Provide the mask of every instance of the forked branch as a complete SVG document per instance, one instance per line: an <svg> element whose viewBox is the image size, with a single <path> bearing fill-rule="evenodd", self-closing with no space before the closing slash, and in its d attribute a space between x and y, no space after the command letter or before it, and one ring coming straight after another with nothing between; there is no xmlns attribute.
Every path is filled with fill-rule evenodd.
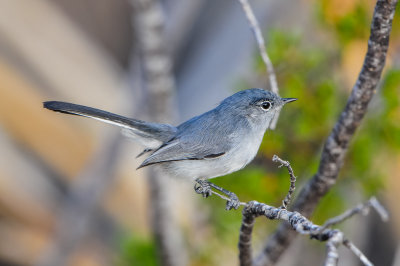
<svg viewBox="0 0 400 266"><path fill-rule="evenodd" d="M357 256L364 265L373 265L359 249L348 239L344 235L341 231L334 229L329 229L329 227L345 220L351 217L355 214L360 213L366 215L370 208L374 208L384 221L387 221L388 216L386 211L374 197L365 203L358 205L354 208L334 218L328 220L323 226L315 225L303 215L295 211L289 211L285 208L281 207L277 208L256 201L252 201L246 204L243 210L242 224L240 229L239 244L239 253L240 265L245 266L253 265L252 258L251 241L255 218L262 216L272 220L279 220L286 221L290 228L298 233L305 235L310 235L313 240L326 241L327 252L324 265L337 265L339 255L337 249L340 245L344 245ZM293 179L294 175L289 163L274 155L273 161L281 162L288 168L291 179ZM294 181L292 181L289 191L292 191Z"/></svg>

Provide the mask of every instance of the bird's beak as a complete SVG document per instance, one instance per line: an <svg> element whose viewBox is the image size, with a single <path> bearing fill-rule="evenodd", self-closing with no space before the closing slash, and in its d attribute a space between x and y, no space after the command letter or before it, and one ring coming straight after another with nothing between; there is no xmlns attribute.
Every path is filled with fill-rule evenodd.
<svg viewBox="0 0 400 266"><path fill-rule="evenodd" d="M297 98L281 98L281 100L282 100L284 104L292 102L297 100Z"/></svg>

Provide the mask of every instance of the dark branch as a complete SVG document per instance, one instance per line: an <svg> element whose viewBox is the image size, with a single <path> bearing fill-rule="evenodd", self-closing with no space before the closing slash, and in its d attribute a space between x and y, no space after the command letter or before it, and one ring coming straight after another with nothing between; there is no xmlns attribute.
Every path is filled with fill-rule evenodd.
<svg viewBox="0 0 400 266"><path fill-rule="evenodd" d="M252 253L251 246L252 232L254 225L255 220L255 216L247 212L246 207L245 209L244 207L242 215L243 214L242 222L240 230L239 242L238 246L239 250L239 257L240 265L243 266L247 265L251 265L252 261Z"/></svg>
<svg viewBox="0 0 400 266"><path fill-rule="evenodd" d="M318 171L310 181L303 188L294 204L294 209L302 212L306 217L310 217L321 198L324 196L335 183L339 172L341 168L351 140L356 130L360 124L367 110L368 105L376 91L385 62L389 43L389 38L397 0L378 0L375 9L371 25L371 31L368 43L368 49L363 66L346 105L325 144L321 156L320 165ZM276 262L292 241L296 234L291 231L287 224L282 224L275 233L269 240L262 252L255 261L257 265L272 265Z"/></svg>

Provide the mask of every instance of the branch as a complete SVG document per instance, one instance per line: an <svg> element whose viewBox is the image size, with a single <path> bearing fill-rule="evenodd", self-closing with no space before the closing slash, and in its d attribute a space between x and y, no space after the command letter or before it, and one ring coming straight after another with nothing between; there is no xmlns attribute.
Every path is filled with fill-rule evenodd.
<svg viewBox="0 0 400 266"><path fill-rule="evenodd" d="M174 107L175 82L172 73L172 62L170 57L166 50L164 35L164 19L161 6L159 0L131 0L134 13L133 17L136 36L137 38L144 83L146 88L147 98L146 100L148 108L147 112L152 121L167 122L171 120L175 113ZM187 256L185 247L183 244L183 237L171 210L170 185L165 177L160 173L154 169L148 169L148 179L150 190L150 203L151 205L149 209L152 213L152 227L161 265L167 266L172 265L186 265Z"/></svg>
<svg viewBox="0 0 400 266"><path fill-rule="evenodd" d="M266 51L265 42L261 32L259 24L249 3L248 0L238 0L241 5L244 12L248 21L250 27L253 33L258 46L259 51L262 59L266 67L267 73L269 79L270 87L271 91L279 96L279 91L278 87L277 80L273 66L271 61ZM275 129L280 113L280 108L274 117L273 121L271 123L270 128Z"/></svg>
<svg viewBox="0 0 400 266"><path fill-rule="evenodd" d="M294 204L294 209L302 212L306 217L310 217L321 198L324 196L335 183L339 172L341 168L351 140L356 130L360 124L367 110L368 105L376 91L385 62L389 43L389 38L397 0L378 0L375 9L371 25L371 32L368 44L368 49L363 66L346 105L325 144L321 156L320 165L318 171L310 181L303 188ZM295 235L286 224L281 224L277 231L272 236L267 243L262 252L255 261L257 265L272 265L277 261L284 250L288 247Z"/></svg>
<svg viewBox="0 0 400 266"><path fill-rule="evenodd" d="M309 221L306 217L295 211L289 211L283 207L278 208L254 201L247 203L242 212L243 216L240 230L239 243L239 258L241 266L252 265L252 258L251 241L255 218L260 216L264 216L272 220L278 220L287 221L288 226L293 230L304 235L310 235L312 239L316 239L320 241L327 241L327 253L324 265L332 266L337 264L339 256L337 250L340 245L344 245L357 256L364 265L373 265L365 256L350 240L346 239L341 231L334 229L328 229L328 227L343 221L351 217L355 214L360 213L364 215L368 214L370 208L374 209L380 214L382 219L386 221L388 217L387 212L374 196L370 200L363 204L359 204L354 208L345 212L337 217L330 219L322 226L316 225ZM280 162L288 168L291 181L289 192L294 190L295 177L289 162L285 161L274 155L273 162Z"/></svg>
<svg viewBox="0 0 400 266"><path fill-rule="evenodd" d="M240 265L242 266L251 265L252 263L252 254L251 245L252 233L254 225L255 220L255 216L246 212L245 211L246 207L243 210L242 214L243 216L240 231L238 249L239 247L239 257ZM249 202L246 206L250 204Z"/></svg>
<svg viewBox="0 0 400 266"><path fill-rule="evenodd" d="M255 220L255 216L245 211L248 204L241 202L240 204L245 206L242 213L243 214L242 223L240 230L239 245L238 243L239 251L239 255L240 265L251 265L252 261L251 240L251 236ZM285 166L288 170L290 178L290 185L289 190L285 198L282 203L282 206L278 209L286 209L291 199L292 194L295 190L295 186L296 178L292 169L289 162L283 160L276 155L274 155L272 159L273 162L278 162L281 164L279 167ZM219 195L221 198L226 199L220 195Z"/></svg>
<svg viewBox="0 0 400 266"><path fill-rule="evenodd" d="M251 254L251 235L255 218L260 216L264 216L269 219L287 221L291 229L303 235L310 235L312 239L315 239L321 241L327 241L327 254L324 266L325 265L336 265L339 257L337 250L338 246L342 244L347 247L366 265L372 265L362 252L355 247L349 240L345 239L344 235L341 231L334 229L322 229L322 227L314 224L304 216L297 212L289 211L285 209L273 207L266 204L255 201L251 201L244 207L243 212L242 226L241 226L239 242L239 253L240 265L244 266L248 265L252 265Z"/></svg>
<svg viewBox="0 0 400 266"><path fill-rule="evenodd" d="M371 197L367 202L358 205L352 209L348 210L342 214L338 216L332 218L325 222L321 227L321 231L322 231L334 225L342 222L350 218L356 214L360 213L364 215L367 215L371 207L376 210L376 211L384 222L388 221L388 213L386 209L379 203L375 197Z"/></svg>

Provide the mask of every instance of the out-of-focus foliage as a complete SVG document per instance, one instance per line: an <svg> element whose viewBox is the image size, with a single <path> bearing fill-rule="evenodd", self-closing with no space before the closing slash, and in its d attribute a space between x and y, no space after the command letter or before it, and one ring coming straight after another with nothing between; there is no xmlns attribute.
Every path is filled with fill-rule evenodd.
<svg viewBox="0 0 400 266"><path fill-rule="evenodd" d="M118 256L116 264L120 266L139 265L153 266L157 265L157 260L155 247L155 243L147 238L135 237L130 237L130 238L122 240L121 247L121 253L123 253Z"/></svg>
<svg viewBox="0 0 400 266"><path fill-rule="evenodd" d="M337 1L324 0L317 2L317 9L318 19L325 27L333 29L334 33L341 44L345 45L357 38L365 39L368 38L369 34L371 19L370 13L372 5L367 5L366 1L348 1L348 8L340 8L333 11L332 9L336 2L340 2L339 5L343 5L343 1Z"/></svg>

